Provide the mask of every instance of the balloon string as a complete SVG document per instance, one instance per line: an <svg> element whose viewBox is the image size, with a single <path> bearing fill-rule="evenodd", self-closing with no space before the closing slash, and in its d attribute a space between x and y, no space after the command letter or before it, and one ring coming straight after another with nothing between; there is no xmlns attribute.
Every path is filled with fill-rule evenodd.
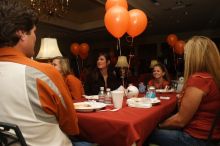
<svg viewBox="0 0 220 146"><path fill-rule="evenodd" d="M172 48L173 52L174 63L174 67L176 74L176 80L178 76L177 74L177 70L176 61L176 57L174 49L174 47Z"/></svg>
<svg viewBox="0 0 220 146"><path fill-rule="evenodd" d="M118 45L120 53L120 57L121 55L121 49L120 38L118 40Z"/></svg>
<svg viewBox="0 0 220 146"><path fill-rule="evenodd" d="M83 71L84 62L82 58L82 69Z"/></svg>
<svg viewBox="0 0 220 146"><path fill-rule="evenodd" d="M117 46L117 52L119 48L118 45L118 41L117 39L116 48Z"/></svg>
<svg viewBox="0 0 220 146"><path fill-rule="evenodd" d="M133 38L132 36L131 45L133 48Z"/></svg>
<svg viewBox="0 0 220 146"><path fill-rule="evenodd" d="M133 36L132 38L130 46L130 50L129 59L128 65L129 63L128 70L130 68L130 64L132 56L133 43Z"/></svg>
<svg viewBox="0 0 220 146"><path fill-rule="evenodd" d="M79 76L80 74L80 70L78 60L78 56L76 56L76 61L78 70Z"/></svg>
<svg viewBox="0 0 220 146"><path fill-rule="evenodd" d="M129 70L130 66L131 58L131 53L129 56L129 60L128 65L129 63L128 68Z"/></svg>

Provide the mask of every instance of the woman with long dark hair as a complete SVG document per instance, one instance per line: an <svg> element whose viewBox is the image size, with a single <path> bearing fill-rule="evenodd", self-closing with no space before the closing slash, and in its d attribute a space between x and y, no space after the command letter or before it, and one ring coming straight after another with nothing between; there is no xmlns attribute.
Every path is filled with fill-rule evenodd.
<svg viewBox="0 0 220 146"><path fill-rule="evenodd" d="M109 89L114 90L116 89L120 86L120 82L118 81L116 76L112 71L110 68L110 57L107 53L103 52L99 53L96 63L96 67L87 75L84 86L85 92L88 95L97 95L100 89L100 87L111 88Z"/></svg>

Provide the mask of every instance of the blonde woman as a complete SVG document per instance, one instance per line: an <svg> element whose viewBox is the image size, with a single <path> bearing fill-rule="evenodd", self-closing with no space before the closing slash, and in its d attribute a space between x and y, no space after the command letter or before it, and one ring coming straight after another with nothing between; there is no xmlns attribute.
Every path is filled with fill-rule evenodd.
<svg viewBox="0 0 220 146"><path fill-rule="evenodd" d="M84 89L80 80L76 77L75 77L70 68L69 61L67 58L57 57L52 60L52 65L61 73L64 78L65 82L68 87L70 92L73 99L80 99L84 93Z"/></svg>
<svg viewBox="0 0 220 146"><path fill-rule="evenodd" d="M184 84L183 93L179 102L179 111L175 114L160 124L159 123L159 128L163 128L154 131L149 139L150 142L158 144L161 146L172 146L176 145L181 146L187 146L191 145L196 146L204 146L206 142L210 128L218 110L220 110L220 57L218 49L212 40L206 37L200 36L194 36L187 42L184 48L185 65L184 78L186 79ZM215 140L211 142L215 145L220 139L220 121L216 127L213 133L212 138Z"/></svg>

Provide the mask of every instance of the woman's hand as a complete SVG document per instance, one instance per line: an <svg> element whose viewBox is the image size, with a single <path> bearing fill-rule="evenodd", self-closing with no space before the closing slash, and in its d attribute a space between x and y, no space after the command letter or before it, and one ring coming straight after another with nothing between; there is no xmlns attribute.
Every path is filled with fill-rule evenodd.
<svg viewBox="0 0 220 146"><path fill-rule="evenodd" d="M184 93L184 92L181 93L176 95L177 100L177 104L178 108L180 107Z"/></svg>

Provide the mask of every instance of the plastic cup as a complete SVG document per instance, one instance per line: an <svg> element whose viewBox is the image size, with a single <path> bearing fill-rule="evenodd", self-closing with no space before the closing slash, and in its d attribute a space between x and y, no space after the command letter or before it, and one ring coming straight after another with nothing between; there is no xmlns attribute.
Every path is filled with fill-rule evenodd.
<svg viewBox="0 0 220 146"><path fill-rule="evenodd" d="M124 93L124 91L112 91L111 94L112 94L113 104L116 109L118 109L122 108Z"/></svg>

